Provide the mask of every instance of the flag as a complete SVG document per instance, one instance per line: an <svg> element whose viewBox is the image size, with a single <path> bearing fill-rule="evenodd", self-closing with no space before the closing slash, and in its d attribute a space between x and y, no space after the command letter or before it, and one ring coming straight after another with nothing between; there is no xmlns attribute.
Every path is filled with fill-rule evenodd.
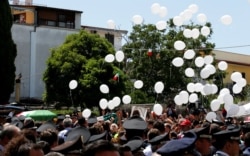
<svg viewBox="0 0 250 156"><path fill-rule="evenodd" d="M119 73L116 73L113 78L113 80L118 81L119 81Z"/></svg>

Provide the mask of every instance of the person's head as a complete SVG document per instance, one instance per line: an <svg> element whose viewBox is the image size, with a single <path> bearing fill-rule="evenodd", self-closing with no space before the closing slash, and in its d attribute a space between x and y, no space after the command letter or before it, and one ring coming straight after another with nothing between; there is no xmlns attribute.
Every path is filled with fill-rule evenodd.
<svg viewBox="0 0 250 156"><path fill-rule="evenodd" d="M19 135L20 133L20 128L17 127L13 125L7 125L9 126L5 126L0 134L1 145L5 146L12 138Z"/></svg>
<svg viewBox="0 0 250 156"><path fill-rule="evenodd" d="M165 129L165 133L169 133L171 130L171 124L169 123L165 123L164 125Z"/></svg>
<svg viewBox="0 0 250 156"><path fill-rule="evenodd" d="M46 154L50 152L51 148L49 143L45 141L38 141L37 144L41 146L42 149L44 154Z"/></svg>
<svg viewBox="0 0 250 156"><path fill-rule="evenodd" d="M110 132L113 133L117 133L118 131L118 125L116 123L112 123L110 126Z"/></svg>
<svg viewBox="0 0 250 156"><path fill-rule="evenodd" d="M210 130L210 126L208 125L207 127L199 128L195 128L193 129L195 132L197 136L197 141L196 139L195 146L196 150L200 152L202 155L206 155L210 154L210 150L212 138L212 134L211 136L209 130Z"/></svg>
<svg viewBox="0 0 250 156"><path fill-rule="evenodd" d="M119 152L120 156L133 156L133 155L129 146L121 146L117 149L119 149Z"/></svg>
<svg viewBox="0 0 250 156"><path fill-rule="evenodd" d="M64 128L71 127L72 125L72 119L68 117L67 117L63 120L63 124Z"/></svg>
<svg viewBox="0 0 250 156"><path fill-rule="evenodd" d="M88 125L88 124L85 118L84 117L80 117L79 116L78 121L79 126L87 127Z"/></svg>
<svg viewBox="0 0 250 156"><path fill-rule="evenodd" d="M246 134L245 132L244 143L246 147L250 147L250 132L247 132Z"/></svg>
<svg viewBox="0 0 250 156"><path fill-rule="evenodd" d="M160 131L158 129L154 128L153 128L149 130L147 134L147 139L149 140L159 135L160 135Z"/></svg>
<svg viewBox="0 0 250 156"><path fill-rule="evenodd" d="M18 151L17 156L44 156L44 154L41 146L37 144L31 143L24 143L26 144L22 144L18 149Z"/></svg>
<svg viewBox="0 0 250 156"><path fill-rule="evenodd" d="M228 154L229 155L238 155L240 151L239 142L240 144L240 132L241 128L237 126L233 125L229 125L226 129L213 134L213 136L216 140L213 144L216 149L219 150L220 150Z"/></svg>
<svg viewBox="0 0 250 156"><path fill-rule="evenodd" d="M48 142L51 148L52 148L58 145L58 131L54 129L48 129L46 130L42 132L41 132L40 136L40 140L43 141L44 141Z"/></svg>
<svg viewBox="0 0 250 156"><path fill-rule="evenodd" d="M95 142L94 142L90 144L87 146L85 151L84 154L88 156L108 156L106 155L111 156L118 156L120 155L118 150L117 147L114 146L114 144L106 140L100 140Z"/></svg>
<svg viewBox="0 0 250 156"><path fill-rule="evenodd" d="M34 130L30 129L24 129L20 132L31 142L34 143L36 143L37 135L37 134Z"/></svg>
<svg viewBox="0 0 250 156"><path fill-rule="evenodd" d="M16 156L18 152L18 148L23 144L30 143L30 142L25 136L21 134L22 135L19 135L11 139L5 147L5 156Z"/></svg>
<svg viewBox="0 0 250 156"><path fill-rule="evenodd" d="M155 121L153 125L153 128L155 128L159 130L161 134L165 133L165 127L163 122L159 121Z"/></svg>
<svg viewBox="0 0 250 156"><path fill-rule="evenodd" d="M179 124L182 131L187 131L191 129L192 123L189 121L191 120L185 119L179 122L181 123Z"/></svg>
<svg viewBox="0 0 250 156"><path fill-rule="evenodd" d="M147 126L147 125L146 121L139 116L133 116L129 118L124 121L123 126L126 132L125 133L126 139L129 140L134 137L137 136L144 138L144 131L146 130Z"/></svg>

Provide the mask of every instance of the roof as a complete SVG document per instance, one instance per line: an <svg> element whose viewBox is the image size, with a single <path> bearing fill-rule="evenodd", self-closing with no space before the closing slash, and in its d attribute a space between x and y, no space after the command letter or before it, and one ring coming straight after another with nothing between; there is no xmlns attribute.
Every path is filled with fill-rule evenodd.
<svg viewBox="0 0 250 156"><path fill-rule="evenodd" d="M83 25L81 26L83 29L96 30L100 30L112 32L119 32L125 34L129 33L128 32L127 30L119 30L107 28L96 27L92 26Z"/></svg>
<svg viewBox="0 0 250 156"><path fill-rule="evenodd" d="M11 7L24 8L40 9L42 9L46 10L44 9L54 10L67 11L79 13L84 13L82 11L74 10L64 9L60 8L50 7L38 5L10 5Z"/></svg>
<svg viewBox="0 0 250 156"><path fill-rule="evenodd" d="M250 61L250 55L240 54L229 52L214 50L213 52L215 55L216 60L222 61L226 61L228 63L241 65L250 66L249 59Z"/></svg>

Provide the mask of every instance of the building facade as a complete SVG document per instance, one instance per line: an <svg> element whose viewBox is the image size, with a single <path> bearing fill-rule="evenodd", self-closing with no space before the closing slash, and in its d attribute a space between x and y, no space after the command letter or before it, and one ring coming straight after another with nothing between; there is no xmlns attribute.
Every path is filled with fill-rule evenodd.
<svg viewBox="0 0 250 156"><path fill-rule="evenodd" d="M20 89L20 98L36 98L41 99L45 89L45 85L42 79L44 72L46 68L46 62L50 54L50 49L60 46L64 41L66 36L74 33L78 33L81 29L85 29L88 31L93 33L95 31L99 33L101 32L101 35L105 37L111 37L104 34L110 34L114 38L107 38L115 47L118 51L122 45L121 41L123 33L127 33L127 31L121 31L115 32L112 30L94 27L87 27L81 26L81 17L82 11L62 9L58 8L53 8L44 6L34 5L28 3L20 4L16 3L11 6L13 17L12 37L17 46L17 56L15 61L16 69L16 75L22 75L19 91ZM16 95L13 93L10 101L14 101Z"/></svg>
<svg viewBox="0 0 250 156"><path fill-rule="evenodd" d="M229 85L233 83L233 82L231 79L231 74L234 72L239 72L243 75L241 76L246 79L248 85L249 83L250 85L250 55L239 54L235 53L228 52L215 50L215 51L212 52L216 55L215 56L217 62L222 61L223 61L227 62L228 66L227 71L226 69L227 74L224 80L223 80L225 84L229 84Z"/></svg>

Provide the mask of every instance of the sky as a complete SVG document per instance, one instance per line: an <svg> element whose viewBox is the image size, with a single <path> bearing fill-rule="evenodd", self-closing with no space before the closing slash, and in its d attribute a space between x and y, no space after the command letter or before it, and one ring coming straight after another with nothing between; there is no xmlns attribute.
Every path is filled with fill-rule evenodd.
<svg viewBox="0 0 250 156"><path fill-rule="evenodd" d="M162 20L166 21L179 15L191 5L195 4L198 8L197 12L193 14L191 20L195 23L199 24L197 18L201 14L205 15L207 22L212 23L213 34L210 41L216 44L215 49L230 52L250 55L250 0L176 0L126 0L33 0L34 5L41 5L49 7L53 7L66 9L82 11L82 15L81 24L83 25L106 28L109 28L108 21L112 20L115 24L116 29L128 31L128 36L131 31L134 23L133 18L136 14L143 18L144 24L155 24ZM162 7L166 8L165 16L161 16L152 12L152 7L156 2ZM227 20L220 20L226 15L232 19L231 23ZM228 24L223 23L222 21L229 22Z"/></svg>

